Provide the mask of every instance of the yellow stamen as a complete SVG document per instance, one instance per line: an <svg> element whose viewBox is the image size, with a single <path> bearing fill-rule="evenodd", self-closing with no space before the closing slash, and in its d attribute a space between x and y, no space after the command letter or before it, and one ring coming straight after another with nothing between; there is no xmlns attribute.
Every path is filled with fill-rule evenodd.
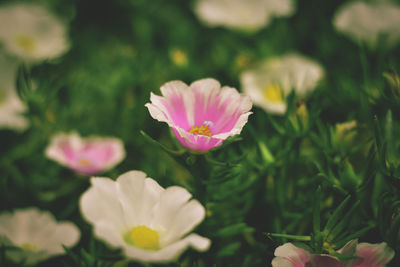
<svg viewBox="0 0 400 267"><path fill-rule="evenodd" d="M207 126L203 124L203 125L199 126L201 127L194 126L189 130L189 134L190 133L198 135L212 136L212 132L210 130Z"/></svg>
<svg viewBox="0 0 400 267"><path fill-rule="evenodd" d="M133 245L145 249L158 249L159 245L159 241L158 232L146 226L142 225L134 227L133 227L129 234L130 241L132 241Z"/></svg>
<svg viewBox="0 0 400 267"><path fill-rule="evenodd" d="M281 89L278 85L274 84L269 84L264 90L263 94L264 96L268 101L277 103L278 102L282 102L283 98Z"/></svg>
<svg viewBox="0 0 400 267"><path fill-rule="evenodd" d="M32 53L36 51L36 45L35 41L32 37L25 35L19 35L15 36L15 41L18 47L19 47L27 53Z"/></svg>
<svg viewBox="0 0 400 267"><path fill-rule="evenodd" d="M79 165L84 166L82 167L87 167L91 165L91 162L88 160L84 159L80 159L79 161Z"/></svg>
<svg viewBox="0 0 400 267"><path fill-rule="evenodd" d="M39 249L40 248L35 245L30 243L23 243L19 246L23 249L27 251L35 251Z"/></svg>

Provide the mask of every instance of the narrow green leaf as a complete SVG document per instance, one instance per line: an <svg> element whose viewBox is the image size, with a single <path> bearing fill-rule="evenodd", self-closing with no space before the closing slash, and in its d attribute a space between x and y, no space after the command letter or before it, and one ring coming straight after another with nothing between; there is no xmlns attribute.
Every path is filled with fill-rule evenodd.
<svg viewBox="0 0 400 267"><path fill-rule="evenodd" d="M350 195L346 197L342 202L336 209L330 217L327 222L325 227L323 231L325 234L326 237L330 232L332 229L343 216L345 209L345 208L351 197Z"/></svg>
<svg viewBox="0 0 400 267"><path fill-rule="evenodd" d="M311 240L311 236L307 236L293 235L288 234L272 233L266 233L264 234L268 237L266 238L276 237L281 238L285 238L293 240L302 241L309 241Z"/></svg>
<svg viewBox="0 0 400 267"><path fill-rule="evenodd" d="M329 243L331 240L335 240L335 237L340 233L346 232L345 231L346 226L349 224L349 221L353 214L357 209L360 203L359 199L351 208L341 219L326 236L326 237Z"/></svg>
<svg viewBox="0 0 400 267"><path fill-rule="evenodd" d="M316 197L315 198L313 209L313 227L314 235L315 235L319 234L320 230L320 210L321 194L322 194L320 185L318 187L315 194Z"/></svg>

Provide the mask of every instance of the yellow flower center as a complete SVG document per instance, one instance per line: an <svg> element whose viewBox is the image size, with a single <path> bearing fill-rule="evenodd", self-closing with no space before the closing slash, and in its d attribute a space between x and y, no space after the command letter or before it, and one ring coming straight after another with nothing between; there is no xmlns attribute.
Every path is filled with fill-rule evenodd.
<svg viewBox="0 0 400 267"><path fill-rule="evenodd" d="M85 167L87 167L91 165L91 162L88 160L84 159L80 159L79 161L79 165Z"/></svg>
<svg viewBox="0 0 400 267"><path fill-rule="evenodd" d="M177 49L175 50L173 50L171 54L172 62L173 60L174 64L178 66L182 66L187 65L188 60L187 57L186 53L184 51Z"/></svg>
<svg viewBox="0 0 400 267"><path fill-rule="evenodd" d="M23 243L19 246L23 249L27 251L35 251L39 249L39 247L33 244L29 243L25 242L27 243Z"/></svg>
<svg viewBox="0 0 400 267"><path fill-rule="evenodd" d="M210 130L206 125L202 124L200 127L194 126L189 130L189 134L190 133L198 135L212 136L212 132Z"/></svg>
<svg viewBox="0 0 400 267"><path fill-rule="evenodd" d="M36 45L35 41L32 37L25 35L19 35L15 36L15 41L18 47L25 51L27 53L32 53L36 51Z"/></svg>
<svg viewBox="0 0 400 267"><path fill-rule="evenodd" d="M159 241L158 232L146 226L142 225L134 227L133 227L129 234L130 241L136 246L145 249L149 249L151 250L158 249L159 245Z"/></svg>
<svg viewBox="0 0 400 267"><path fill-rule="evenodd" d="M281 88L278 85L274 84L269 84L264 90L263 94L264 96L268 101L277 103L278 102L282 102L283 99L282 92Z"/></svg>

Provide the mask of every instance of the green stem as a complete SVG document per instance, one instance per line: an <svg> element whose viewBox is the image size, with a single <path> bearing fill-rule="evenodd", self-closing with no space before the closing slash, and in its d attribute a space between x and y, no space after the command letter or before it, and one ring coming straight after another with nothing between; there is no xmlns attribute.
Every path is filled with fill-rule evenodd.
<svg viewBox="0 0 400 267"><path fill-rule="evenodd" d="M270 233L266 233L267 237L274 237L285 238L294 240L303 241L309 241L311 240L311 236L307 236L293 235L288 234Z"/></svg>

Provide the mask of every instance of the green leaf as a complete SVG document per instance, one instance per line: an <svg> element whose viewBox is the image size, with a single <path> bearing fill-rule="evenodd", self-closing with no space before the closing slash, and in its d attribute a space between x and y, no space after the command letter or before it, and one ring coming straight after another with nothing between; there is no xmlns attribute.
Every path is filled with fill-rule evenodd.
<svg viewBox="0 0 400 267"><path fill-rule="evenodd" d="M345 211L346 206L349 201L351 197L350 195L346 197L342 202L336 209L330 217L327 222L325 227L323 231L325 236L328 236L331 231L333 228L339 221L343 216Z"/></svg>
<svg viewBox="0 0 400 267"><path fill-rule="evenodd" d="M320 230L320 204L322 195L321 188L319 185L318 187L315 194L315 198L313 210L313 227L314 235L315 235L319 234Z"/></svg>
<svg viewBox="0 0 400 267"><path fill-rule="evenodd" d="M219 230L215 233L216 236L225 237L227 237L245 233L249 233L254 232L254 228L248 226L244 223L243 222L223 228Z"/></svg>
<svg viewBox="0 0 400 267"><path fill-rule="evenodd" d="M231 256L238 252L238 251L241 247L241 243L237 241L238 242L235 242L231 243L223 248L217 252L216 256L219 257L226 257Z"/></svg>

